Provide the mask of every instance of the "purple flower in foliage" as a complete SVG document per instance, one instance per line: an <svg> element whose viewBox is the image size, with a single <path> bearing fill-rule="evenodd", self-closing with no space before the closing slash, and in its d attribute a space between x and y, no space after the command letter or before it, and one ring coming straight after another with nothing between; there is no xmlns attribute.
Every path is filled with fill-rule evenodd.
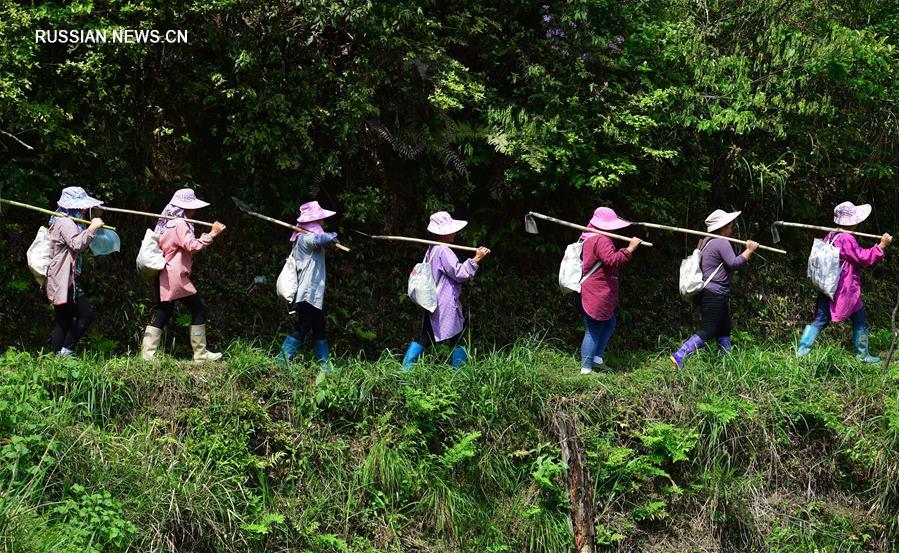
<svg viewBox="0 0 899 553"><path fill-rule="evenodd" d="M581 54L580 58L585 61L589 59L589 54L585 52Z"/></svg>
<svg viewBox="0 0 899 553"><path fill-rule="evenodd" d="M545 4L541 6L543 10L548 10L550 6Z"/></svg>
<svg viewBox="0 0 899 553"><path fill-rule="evenodd" d="M552 20L552 16L550 15L543 15L542 18L544 23L548 23Z"/></svg>
<svg viewBox="0 0 899 553"><path fill-rule="evenodd" d="M547 38L551 38L556 37L563 38L565 37L565 33L562 29L554 28L555 29L550 29L546 31L546 36Z"/></svg>

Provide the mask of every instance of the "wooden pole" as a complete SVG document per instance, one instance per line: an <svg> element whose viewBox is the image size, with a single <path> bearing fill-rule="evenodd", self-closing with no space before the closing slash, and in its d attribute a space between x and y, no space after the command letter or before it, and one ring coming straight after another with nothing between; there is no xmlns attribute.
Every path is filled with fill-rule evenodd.
<svg viewBox="0 0 899 553"><path fill-rule="evenodd" d="M846 233L861 237L876 239L879 239L883 236L836 228L796 223L781 221L776 221L773 225L799 228L823 231Z"/></svg>
<svg viewBox="0 0 899 553"><path fill-rule="evenodd" d="M232 199L239 209L247 214L274 224L285 227L300 233L313 233L313 232L305 228L276 219L259 213L254 211L245 202L233 196ZM352 251L349 248L339 243L337 243L333 246L340 251L348 252Z"/></svg>
<svg viewBox="0 0 899 553"><path fill-rule="evenodd" d="M631 224L656 229L695 235L700 236L725 239L730 242L746 245L746 241L729 237L725 237L720 235L696 230L644 222L635 222ZM770 246L759 245L758 249L770 251L777 253L788 254L785 250L769 247Z"/></svg>
<svg viewBox="0 0 899 553"><path fill-rule="evenodd" d="M591 228L548 216L535 212L529 212L528 215L534 217L582 231L594 233L629 242L634 238L615 234L601 230ZM642 241L641 239L641 246L653 247L652 242Z"/></svg>
<svg viewBox="0 0 899 553"><path fill-rule="evenodd" d="M369 235L362 233L366 236L372 239L395 241L400 241L417 243L430 245L443 246L463 251L477 252L477 248L473 247L464 246L441 242L409 237L385 235Z"/></svg>
<svg viewBox="0 0 899 553"><path fill-rule="evenodd" d="M0 199L0 202L19 207L58 217L68 218L74 221L89 225L91 224L91 221L74 217L31 205L15 201L4 199ZM116 232L116 228L105 224L102 228Z"/></svg>
<svg viewBox="0 0 899 553"><path fill-rule="evenodd" d="M191 223L212 228L213 224L209 222L174 216L169 216L165 215L127 209L110 207L104 206L100 206L99 209L112 212L129 214L149 217L154 218L160 218L169 220L182 219Z"/></svg>

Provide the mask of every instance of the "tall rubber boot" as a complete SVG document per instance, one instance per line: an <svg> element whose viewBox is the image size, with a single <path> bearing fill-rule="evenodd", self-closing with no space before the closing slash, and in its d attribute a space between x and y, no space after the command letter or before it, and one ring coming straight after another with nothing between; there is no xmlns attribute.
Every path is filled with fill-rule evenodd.
<svg viewBox="0 0 899 553"><path fill-rule="evenodd" d="M279 364L285 367L289 366L289 363L295 358L302 344L303 343L292 335L288 335L282 344L279 357Z"/></svg>
<svg viewBox="0 0 899 553"><path fill-rule="evenodd" d="M681 347L681 348L670 357L676 368L682 368L687 357L704 346L704 341L699 336L694 334Z"/></svg>
<svg viewBox="0 0 899 553"><path fill-rule="evenodd" d="M819 329L811 325L807 325L805 328L800 340L799 345L796 351L796 356L805 356L809 354L816 339L819 333Z"/></svg>
<svg viewBox="0 0 899 553"><path fill-rule="evenodd" d="M405 354L402 365L402 371L410 371L424 350L424 346L416 341L411 341Z"/></svg>
<svg viewBox="0 0 899 553"><path fill-rule="evenodd" d="M857 359L865 363L876 363L880 362L880 357L871 356L869 352L869 337L867 329L854 332L854 342L857 354Z"/></svg>
<svg viewBox="0 0 899 553"><path fill-rule="evenodd" d="M326 339L313 342L313 349L322 371L329 372L332 370L329 360L329 344Z"/></svg>
<svg viewBox="0 0 899 553"><path fill-rule="evenodd" d="M222 357L222 353L212 352L208 351L207 347L206 330L206 324L202 325L191 325L190 330L190 338L193 351L193 358L194 362L199 363L210 361L217 361Z"/></svg>
<svg viewBox="0 0 899 553"><path fill-rule="evenodd" d="M161 342L162 336L162 329L149 325L145 329L142 341L141 350L141 356L143 360L148 361L153 360Z"/></svg>
<svg viewBox="0 0 899 553"><path fill-rule="evenodd" d="M730 336L723 336L717 338L717 342L719 346L726 354L730 354L732 350L732 344Z"/></svg>
<svg viewBox="0 0 899 553"><path fill-rule="evenodd" d="M462 366L467 362L468 358L467 352L464 348L460 346L456 346L452 352L452 365L454 368L458 368Z"/></svg>

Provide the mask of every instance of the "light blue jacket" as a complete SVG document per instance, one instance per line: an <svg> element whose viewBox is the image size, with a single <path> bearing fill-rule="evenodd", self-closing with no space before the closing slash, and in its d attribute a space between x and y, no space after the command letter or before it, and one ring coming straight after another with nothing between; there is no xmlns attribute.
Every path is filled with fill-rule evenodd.
<svg viewBox="0 0 899 553"><path fill-rule="evenodd" d="M297 275L299 286L294 299L294 303L306 302L317 308L322 310L325 291L326 274L325 257L325 247L337 242L337 234L333 233L299 234L294 243L292 255L296 263Z"/></svg>

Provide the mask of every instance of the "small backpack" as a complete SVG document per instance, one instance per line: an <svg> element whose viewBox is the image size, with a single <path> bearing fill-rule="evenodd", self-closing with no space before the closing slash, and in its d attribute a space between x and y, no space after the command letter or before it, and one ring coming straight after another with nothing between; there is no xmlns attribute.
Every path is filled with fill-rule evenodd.
<svg viewBox="0 0 899 553"><path fill-rule="evenodd" d="M841 273L845 263L841 264L840 259L840 248L833 245L839 234L834 233L830 240L815 238L808 261L807 275L817 289L826 295L832 300L838 286Z"/></svg>
<svg viewBox="0 0 899 553"><path fill-rule="evenodd" d="M707 287L709 283L719 271L722 267L723 263L718 266L706 280L703 277L701 265L702 256L702 252L711 240L709 240L700 248L695 249L688 257L682 260L679 271L679 292L684 299L690 299Z"/></svg>
<svg viewBox="0 0 899 553"><path fill-rule="evenodd" d="M296 262L292 254L288 256L276 281L276 289L278 296L288 303L292 303L297 293L299 286L299 279L297 273L297 267Z"/></svg>
<svg viewBox="0 0 899 553"><path fill-rule="evenodd" d="M136 266L137 270L145 280L150 281L166 266L166 260L159 244L159 236L151 229L147 229L141 243L136 260Z"/></svg>
<svg viewBox="0 0 899 553"><path fill-rule="evenodd" d="M430 247L422 262L418 263L413 267L408 280L407 293L411 300L432 314L436 310L437 304L437 288L442 281L443 275L440 276L437 282L434 281L429 256L432 251Z"/></svg>
<svg viewBox="0 0 899 553"><path fill-rule="evenodd" d="M601 262L597 262L586 275L583 275L583 240L578 240L578 242L572 243L567 246L559 268L558 283L562 293L581 292L581 284L601 266Z"/></svg>
<svg viewBox="0 0 899 553"><path fill-rule="evenodd" d="M49 231L47 227L42 226L38 230L34 240L27 250L26 256L27 264L39 285L43 286L46 280L48 268L51 262L50 253L51 248L50 244ZM62 254L61 250L56 257Z"/></svg>

